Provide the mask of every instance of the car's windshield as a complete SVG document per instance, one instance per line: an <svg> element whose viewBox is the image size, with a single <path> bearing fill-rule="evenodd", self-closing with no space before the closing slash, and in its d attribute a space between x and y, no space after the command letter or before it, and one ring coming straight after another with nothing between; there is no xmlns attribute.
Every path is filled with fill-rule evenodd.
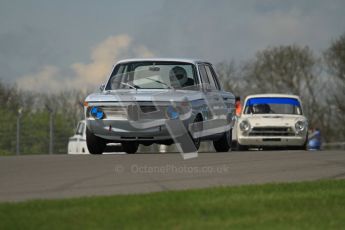
<svg viewBox="0 0 345 230"><path fill-rule="evenodd" d="M247 100L244 111L244 114L294 114L301 115L302 113L300 102L297 99L293 98L251 98Z"/></svg>
<svg viewBox="0 0 345 230"><path fill-rule="evenodd" d="M172 88L179 89L191 89L198 84L195 68L193 64L181 62L143 61L144 62L133 62L120 64L116 66L106 86L106 90L126 89L130 88L137 89L168 89Z"/></svg>

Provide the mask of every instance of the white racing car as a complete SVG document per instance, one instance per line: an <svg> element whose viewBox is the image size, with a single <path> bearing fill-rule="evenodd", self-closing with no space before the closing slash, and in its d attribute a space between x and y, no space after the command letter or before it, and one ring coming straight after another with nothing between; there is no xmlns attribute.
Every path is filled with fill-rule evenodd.
<svg viewBox="0 0 345 230"><path fill-rule="evenodd" d="M303 110L300 98L298 96L281 94L261 94L248 96L245 100L242 112L236 123L236 134L235 141L238 150L246 150L250 148L261 148L266 149L279 147L280 148L295 149L306 150L308 125L307 119L303 114Z"/></svg>
<svg viewBox="0 0 345 230"><path fill-rule="evenodd" d="M86 137L85 126L86 128L85 120L83 120L78 123L75 134L71 137L69 138L68 147L68 154L89 154L89 152L86 143Z"/></svg>

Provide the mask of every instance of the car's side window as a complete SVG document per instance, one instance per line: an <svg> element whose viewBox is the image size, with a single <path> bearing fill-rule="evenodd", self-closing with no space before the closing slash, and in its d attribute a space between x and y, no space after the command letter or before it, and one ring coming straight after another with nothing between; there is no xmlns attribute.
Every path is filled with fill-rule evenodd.
<svg viewBox="0 0 345 230"><path fill-rule="evenodd" d="M213 78L212 73L209 66L207 64L205 67L208 78L208 80L210 83L211 89L218 89L217 85L216 84L216 83Z"/></svg>
<svg viewBox="0 0 345 230"><path fill-rule="evenodd" d="M218 90L221 90L221 86L218 79L217 75L212 65L209 66L209 67L212 73L213 78L216 84Z"/></svg>
<svg viewBox="0 0 345 230"><path fill-rule="evenodd" d="M206 65L205 68L207 73L211 88L214 89L218 89L219 91L219 86L217 82L216 81L215 77L210 67L211 66Z"/></svg>
<svg viewBox="0 0 345 230"><path fill-rule="evenodd" d="M201 78L203 84L208 84L210 83L207 76L206 70L204 65L198 65L199 70Z"/></svg>

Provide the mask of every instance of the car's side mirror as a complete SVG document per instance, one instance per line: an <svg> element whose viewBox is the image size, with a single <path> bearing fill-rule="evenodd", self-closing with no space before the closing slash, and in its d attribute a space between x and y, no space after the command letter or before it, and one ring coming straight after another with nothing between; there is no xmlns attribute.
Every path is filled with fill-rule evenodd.
<svg viewBox="0 0 345 230"><path fill-rule="evenodd" d="M101 84L99 88L101 90L99 91L104 91L105 87L105 84Z"/></svg>

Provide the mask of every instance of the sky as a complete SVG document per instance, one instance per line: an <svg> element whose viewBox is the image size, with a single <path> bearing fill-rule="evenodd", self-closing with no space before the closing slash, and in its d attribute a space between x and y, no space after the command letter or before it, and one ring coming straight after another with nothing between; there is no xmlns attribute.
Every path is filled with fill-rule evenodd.
<svg viewBox="0 0 345 230"><path fill-rule="evenodd" d="M239 0L235 1L229 0L117 0L59 0L0 0L0 78L3 82L17 85L20 89L41 92L55 92L72 88L76 89L93 88L97 87L105 81L113 65L120 59L136 57L182 57L203 59L216 63L223 61L241 62L253 58L256 52L271 46L296 44L311 47L317 55L327 48L333 40L345 33L345 0Z"/></svg>

